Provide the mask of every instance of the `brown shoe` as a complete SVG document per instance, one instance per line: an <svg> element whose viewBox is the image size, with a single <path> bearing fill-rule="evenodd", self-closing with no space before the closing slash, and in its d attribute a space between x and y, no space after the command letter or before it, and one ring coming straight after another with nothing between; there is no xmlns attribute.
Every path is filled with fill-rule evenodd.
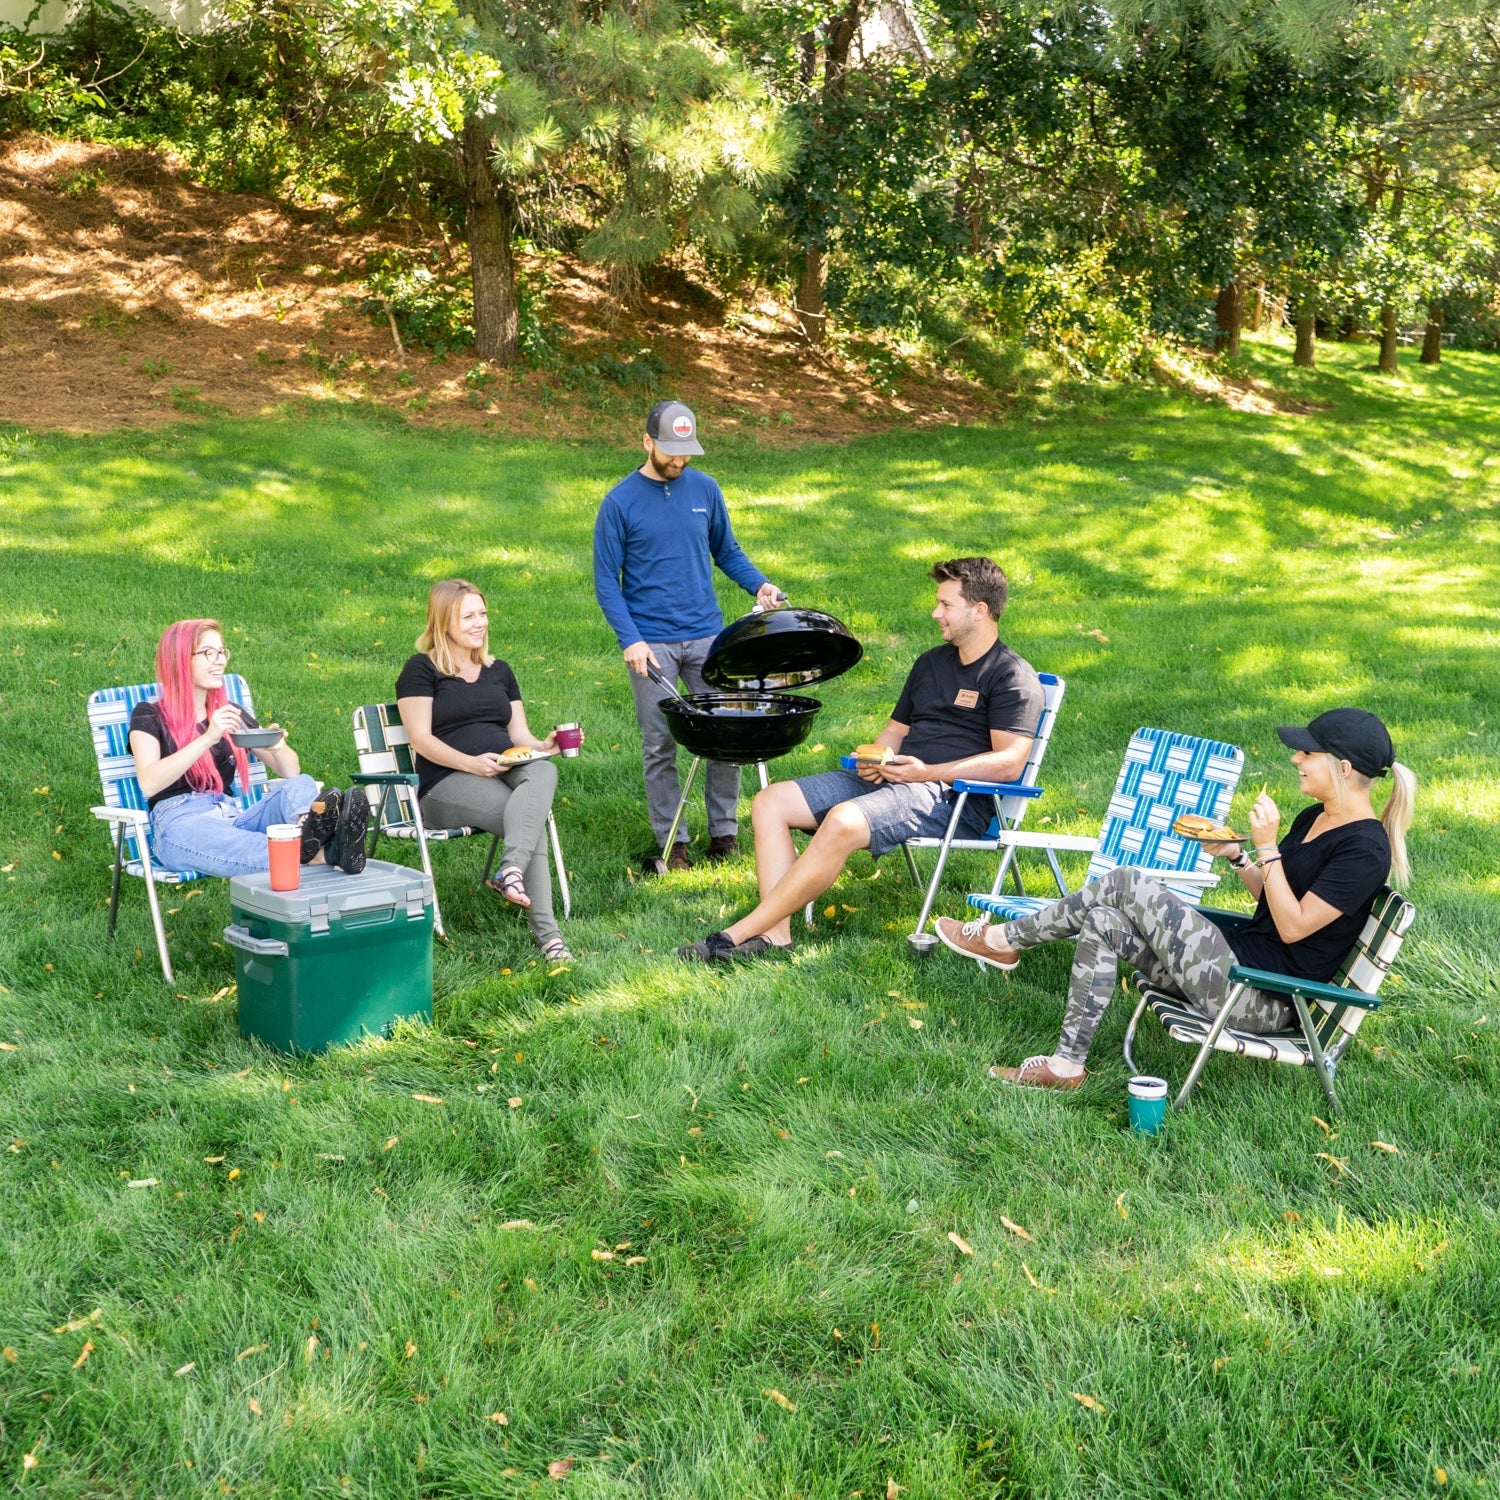
<svg viewBox="0 0 1500 1500"><path fill-rule="evenodd" d="M995 949L989 947L985 942L985 933L989 924L989 917L983 916L964 924L953 918L939 918L936 924L937 937L950 949L965 956L975 958L982 964L989 964L1003 971L1016 969L1020 956L1007 949L999 951L1012 952L1010 960L1002 960Z"/></svg>
<svg viewBox="0 0 1500 1500"><path fill-rule="evenodd" d="M1063 1091L1074 1091L1082 1086L1087 1073L1066 1077L1055 1074L1052 1070L1049 1056L1039 1055L1028 1058L1017 1068L1006 1068L996 1065L989 1068L988 1073L990 1077L1018 1087L1037 1087Z"/></svg>
<svg viewBox="0 0 1500 1500"><path fill-rule="evenodd" d="M710 839L705 852L705 860L711 864L717 864L740 855L740 845L736 835L715 836Z"/></svg>
<svg viewBox="0 0 1500 1500"><path fill-rule="evenodd" d="M685 871L692 868L692 863L689 853L689 845L685 842L677 842L673 846L667 861L667 867L669 871Z"/></svg>

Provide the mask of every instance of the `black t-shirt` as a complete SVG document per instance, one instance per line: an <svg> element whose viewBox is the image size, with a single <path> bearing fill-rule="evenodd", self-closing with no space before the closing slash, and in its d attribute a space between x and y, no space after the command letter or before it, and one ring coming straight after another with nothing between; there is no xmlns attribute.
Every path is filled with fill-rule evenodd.
<svg viewBox="0 0 1500 1500"><path fill-rule="evenodd" d="M156 739L160 744L163 757L173 754L179 748L161 716L158 703L154 700L138 703L132 711L129 727L131 733L142 732ZM226 735L211 748L212 759L226 793L232 794L236 765L231 743ZM149 798L147 804L149 810L165 800L181 795L200 792L183 777ZM199 734L208 726L206 720L195 727Z"/></svg>
<svg viewBox="0 0 1500 1500"><path fill-rule="evenodd" d="M891 717L910 728L899 752L931 763L945 763L992 751L991 730L1035 736L1044 704L1043 689L1035 669L999 639L986 654L964 666L956 647L946 643L922 654L913 665Z"/></svg>
<svg viewBox="0 0 1500 1500"><path fill-rule="evenodd" d="M463 754L501 753L514 743L506 731L512 717L512 706L522 701L517 679L507 663L497 660L481 668L477 680L471 684L459 676L443 674L427 654L418 652L408 659L396 683L396 698L423 697L432 698L432 730L434 737ZM420 778L419 799L451 773L452 768L435 764L418 754L414 762Z"/></svg>
<svg viewBox="0 0 1500 1500"><path fill-rule="evenodd" d="M1260 897L1251 923L1225 933L1240 965L1322 982L1330 980L1355 943L1390 870L1391 852L1385 829L1377 819L1365 819L1330 829L1307 842L1308 831L1323 807L1315 803L1301 810L1279 845L1282 868L1291 891L1299 900L1310 890L1343 914L1321 929L1296 942L1286 943L1278 934L1264 894Z"/></svg>

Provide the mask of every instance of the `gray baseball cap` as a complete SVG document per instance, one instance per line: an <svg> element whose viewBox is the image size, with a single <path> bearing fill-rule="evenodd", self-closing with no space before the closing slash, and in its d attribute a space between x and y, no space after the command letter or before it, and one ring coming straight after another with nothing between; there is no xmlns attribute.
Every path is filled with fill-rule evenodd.
<svg viewBox="0 0 1500 1500"><path fill-rule="evenodd" d="M696 415L683 403L669 400L657 403L647 415L645 432L657 445L664 454L671 456L688 456L701 455L705 452L698 440Z"/></svg>

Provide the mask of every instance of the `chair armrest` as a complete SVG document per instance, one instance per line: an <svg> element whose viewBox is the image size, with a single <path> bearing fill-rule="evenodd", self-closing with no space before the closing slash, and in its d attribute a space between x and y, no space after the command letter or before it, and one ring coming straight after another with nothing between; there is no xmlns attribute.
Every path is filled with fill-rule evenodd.
<svg viewBox="0 0 1500 1500"><path fill-rule="evenodd" d="M1001 830L997 838L1001 847L1044 849L1093 853L1097 850L1098 836L1075 836L1048 833Z"/></svg>
<svg viewBox="0 0 1500 1500"><path fill-rule="evenodd" d="M365 785L408 785L414 787L419 784L419 775L415 773L361 773L350 776L349 780L352 784Z"/></svg>
<svg viewBox="0 0 1500 1500"><path fill-rule="evenodd" d="M1042 795L1044 789L1039 786L1009 783L964 780L960 779L953 783L954 792L965 792L973 794L1011 796L1026 798L1034 798Z"/></svg>
<svg viewBox="0 0 1500 1500"><path fill-rule="evenodd" d="M1219 883L1221 876L1213 870L1203 871L1187 871L1154 869L1147 867L1131 867L1140 869L1142 873L1167 883L1175 883L1181 885L1196 886L1206 890L1211 888Z"/></svg>
<svg viewBox="0 0 1500 1500"><path fill-rule="evenodd" d="M101 820L114 823L130 823L138 826L148 824L150 820L149 812L139 809L96 806L91 808L92 815Z"/></svg>
<svg viewBox="0 0 1500 1500"><path fill-rule="evenodd" d="M1378 995L1354 988L1307 980L1277 973L1233 965L1230 970L1231 983L1244 983L1258 989L1288 995L1299 993L1304 997L1341 1005L1353 1005L1369 1011L1379 1007L1380 1001Z"/></svg>

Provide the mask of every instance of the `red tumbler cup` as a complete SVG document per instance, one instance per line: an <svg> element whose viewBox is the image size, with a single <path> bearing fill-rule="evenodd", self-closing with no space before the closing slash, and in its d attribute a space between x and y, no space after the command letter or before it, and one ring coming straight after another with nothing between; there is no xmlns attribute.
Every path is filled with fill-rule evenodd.
<svg viewBox="0 0 1500 1500"><path fill-rule="evenodd" d="M268 827L270 889L278 891L290 891L298 889L300 882L301 828L295 824L279 824Z"/></svg>

